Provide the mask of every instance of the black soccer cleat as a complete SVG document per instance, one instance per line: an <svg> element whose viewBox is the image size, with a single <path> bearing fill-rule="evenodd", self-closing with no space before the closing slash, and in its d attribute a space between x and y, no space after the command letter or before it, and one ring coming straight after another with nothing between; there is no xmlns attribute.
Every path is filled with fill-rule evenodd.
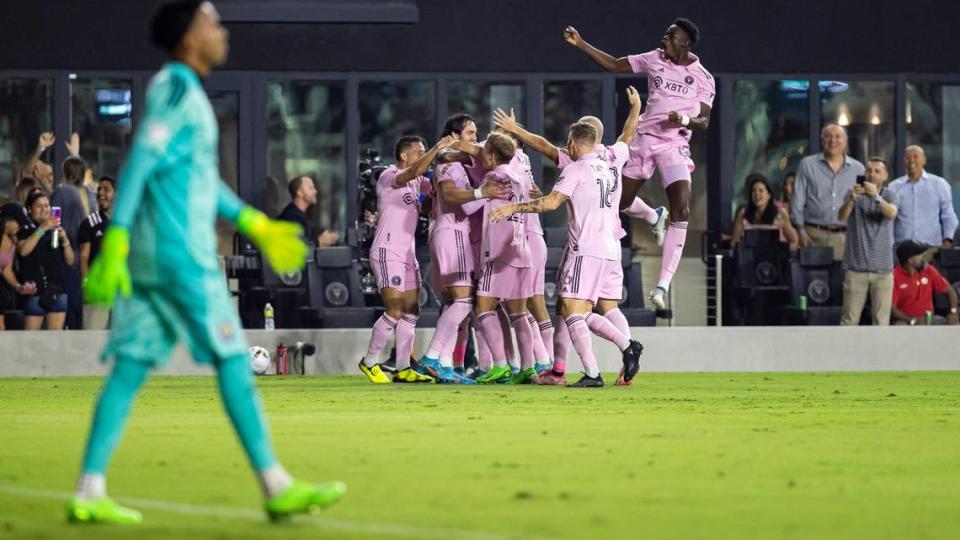
<svg viewBox="0 0 960 540"><path fill-rule="evenodd" d="M578 381L576 383L568 384L567 387L595 388L599 388L604 386L604 382L601 375L599 375L596 377L591 377L585 373L584 373L583 377Z"/></svg>
<svg viewBox="0 0 960 540"><path fill-rule="evenodd" d="M643 350L643 345L639 342L635 340L630 340L630 345L622 354L623 369L622 376L624 381L629 383L635 377L639 370L639 359Z"/></svg>

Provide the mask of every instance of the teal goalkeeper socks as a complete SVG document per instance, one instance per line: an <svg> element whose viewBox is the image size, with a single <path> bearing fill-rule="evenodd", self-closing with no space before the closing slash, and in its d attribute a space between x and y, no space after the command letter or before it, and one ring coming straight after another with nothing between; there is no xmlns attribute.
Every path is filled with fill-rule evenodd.
<svg viewBox="0 0 960 540"><path fill-rule="evenodd" d="M254 470L261 471L277 463L272 447L259 396L256 391L246 355L237 355L221 361L217 366L218 382L223 402L237 434Z"/></svg>
<svg viewBox="0 0 960 540"><path fill-rule="evenodd" d="M104 386L98 401L94 414L83 463L83 472L90 474L105 474L109 461L121 437L134 398L146 379L150 366L137 361L117 359L113 369Z"/></svg>

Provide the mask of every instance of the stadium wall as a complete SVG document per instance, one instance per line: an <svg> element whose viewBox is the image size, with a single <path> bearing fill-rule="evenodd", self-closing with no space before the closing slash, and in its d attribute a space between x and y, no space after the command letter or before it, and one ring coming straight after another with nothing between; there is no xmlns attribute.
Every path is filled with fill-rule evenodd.
<svg viewBox="0 0 960 540"><path fill-rule="evenodd" d="M231 36L231 55L226 70L489 72L577 72L597 69L584 55L573 53L560 37L563 27L574 24L588 41L618 56L656 48L667 25L677 16L689 16L700 26L703 38L699 51L713 73L795 73L799 72L914 73L960 72L960 56L953 53L956 21L960 20L960 3L937 0L894 1L890 0L847 0L840 2L781 0L776 2L679 0L672 2L545 0L516 2L479 0L416 0L418 22L401 24L325 24L227 23ZM155 69L163 57L146 43L147 22L158 0L82 3L73 0L40 0L32 2L0 2L0 69ZM236 0L220 0L224 6Z"/></svg>
<svg viewBox="0 0 960 540"><path fill-rule="evenodd" d="M957 332L955 327L896 327L882 328L860 327L847 328L833 327L683 327L665 328L633 328L633 336L644 343L646 350L641 360L641 370L652 372L759 372L960 370L960 357L957 353ZM107 366L98 362L97 357L107 337L107 332L85 331L56 333L40 332L0 332L0 377L88 376L106 374ZM262 346L273 352L280 341L288 345L301 341L316 343L319 352L306 362L306 374L358 374L355 366L366 349L370 330L308 330L246 331L250 344ZM178 347L161 374L178 375L202 375L212 373L208 367L194 364L183 347ZM620 368L619 353L613 345L595 340L595 349L602 371L615 372ZM415 350L423 351L432 329L418 329ZM581 367L572 350L568 369L574 373Z"/></svg>

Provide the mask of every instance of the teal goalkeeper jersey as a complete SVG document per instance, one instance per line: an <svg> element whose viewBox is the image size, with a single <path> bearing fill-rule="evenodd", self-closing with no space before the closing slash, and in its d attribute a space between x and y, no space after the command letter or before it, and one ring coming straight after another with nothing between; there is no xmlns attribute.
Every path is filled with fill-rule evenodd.
<svg viewBox="0 0 960 540"><path fill-rule="evenodd" d="M133 283L142 286L162 286L190 281L194 278L218 274L216 220L218 213L228 220L235 221L243 202L220 180L218 157L218 125L211 105L196 73L184 63L169 62L152 78L147 91L145 117L138 128L130 154L120 172L112 224L131 230L129 263Z"/></svg>

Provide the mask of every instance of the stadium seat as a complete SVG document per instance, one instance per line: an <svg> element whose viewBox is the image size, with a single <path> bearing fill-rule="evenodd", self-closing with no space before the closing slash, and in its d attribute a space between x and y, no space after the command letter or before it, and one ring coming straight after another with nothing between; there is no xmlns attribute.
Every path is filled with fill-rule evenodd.
<svg viewBox="0 0 960 540"><path fill-rule="evenodd" d="M802 247L798 252L798 256L790 261L790 305L783 309L786 322L793 325L838 325L841 317L843 292L842 287L843 278L841 263L833 260L832 247ZM800 296L806 296L807 309L801 309Z"/></svg>
<svg viewBox="0 0 960 540"><path fill-rule="evenodd" d="M788 302L790 289L789 272L790 251L788 245L780 241L779 230L753 229L744 231L743 240L738 243L733 252L732 276L733 296L735 304L736 322L745 325L771 325L780 323L782 309Z"/></svg>

